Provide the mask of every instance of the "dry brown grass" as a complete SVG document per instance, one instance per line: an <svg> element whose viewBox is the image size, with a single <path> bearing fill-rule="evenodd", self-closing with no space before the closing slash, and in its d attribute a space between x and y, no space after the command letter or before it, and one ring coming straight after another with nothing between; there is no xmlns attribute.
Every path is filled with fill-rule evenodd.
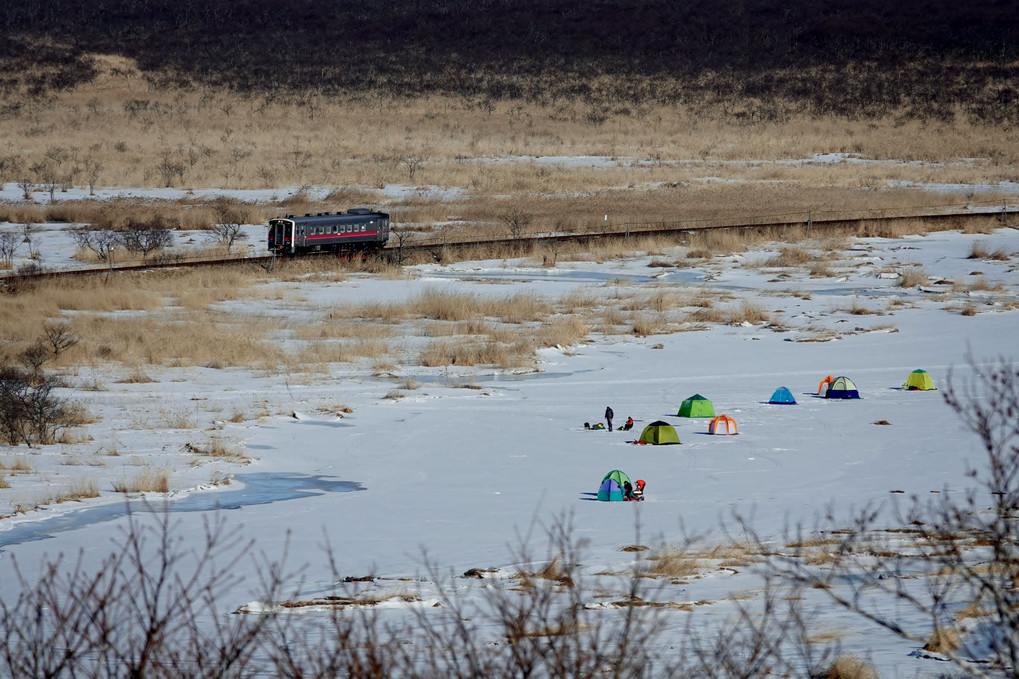
<svg viewBox="0 0 1019 679"><path fill-rule="evenodd" d="M541 347L551 347L560 346L567 347L579 343L588 336L590 329L586 322L579 317L571 315L564 318L560 318L546 324L541 325L535 337L536 344Z"/></svg>
<svg viewBox="0 0 1019 679"><path fill-rule="evenodd" d="M528 163L507 168L497 164L457 163L456 158L499 157L511 153L539 156L581 152L645 158L650 147L659 158L702 159L704 174L770 181L772 188L802 180L818 185L840 183L871 189L884 187L883 178L914 179L967 172L959 168L895 166L882 170L845 163L833 165L726 164L731 160L801 157L835 148L851 148L868 157L931 160L987 156L986 149L1009 145L1001 130L965 122L920 124L891 118L854 121L794 116L780 123L761 123L750 136L732 120L674 106L649 106L642 116L609 114L607 124L592 125L579 104L538 105L525 101L500 101L492 111L482 111L457 98L380 99L379 109L363 107L362 98L314 96L317 115L309 119L306 102L280 97L273 101L205 88L152 90L129 59L99 55L96 79L58 94L33 113L6 117L1 131L8 139L33 139L40 150L52 145L95 150L104 165L101 185L161 185L158 161L166 153L186 167L181 183L191 186L264 187L309 183L375 187L410 180L404 158L416 154L425 160L413 181L428 184L444 180L481 192L505 185L526 191L538 185L566 193L576 185L591 186L590 176L601 172L582 166L545 167ZM623 186L649 181L663 182L661 193L687 194L697 185L678 185L692 174L668 163L612 168L609 186ZM965 179L1001 179L1008 154L973 168ZM370 189L345 189L336 200L370 200ZM606 197L597 214L634 214L619 210L616 197ZM435 222L462 211L448 210L429 212Z"/></svg>
<svg viewBox="0 0 1019 679"><path fill-rule="evenodd" d="M848 307L840 308L839 311L844 311L853 315L870 315L881 314L881 311L875 310L860 304L858 299L854 297L852 302Z"/></svg>
<svg viewBox="0 0 1019 679"><path fill-rule="evenodd" d="M123 479L113 482L113 491L123 493L153 492L164 493L169 492L169 471L164 469L145 468L130 479Z"/></svg>
<svg viewBox="0 0 1019 679"><path fill-rule="evenodd" d="M962 641L960 633L956 629L938 627L932 633L928 640L923 647L923 650L936 653L943 653L955 651L962 645Z"/></svg>
<svg viewBox="0 0 1019 679"><path fill-rule="evenodd" d="M419 358L422 365L427 367L488 365L505 368L516 368L532 365L534 344L526 338L521 338L511 344L492 342L458 342L438 341L429 343L420 353Z"/></svg>
<svg viewBox="0 0 1019 679"><path fill-rule="evenodd" d="M218 436L213 436L201 444L189 443L184 444L184 450L199 457L225 461L233 463L246 463L250 461L240 444L228 441Z"/></svg>
<svg viewBox="0 0 1019 679"><path fill-rule="evenodd" d="M16 455L11 459L0 462L0 469L13 474L25 474L32 473L36 470L31 464L26 456L22 455Z"/></svg>
<svg viewBox="0 0 1019 679"><path fill-rule="evenodd" d="M738 324L747 323L756 324L765 323L770 320L770 314L762 307L760 303L749 300L741 300L736 307L729 310L725 313L725 322L732 324Z"/></svg>
<svg viewBox="0 0 1019 679"><path fill-rule="evenodd" d="M802 247L783 247L778 254L769 259L764 262L764 266L775 267L798 267L812 263L818 258Z"/></svg>
<svg viewBox="0 0 1019 679"><path fill-rule="evenodd" d="M957 283L953 284L953 291L958 292L1003 292L1006 288L1002 282L992 282L982 276L977 276L967 283Z"/></svg>
<svg viewBox="0 0 1019 679"><path fill-rule="evenodd" d="M688 315L686 321L697 323L723 323L728 322L729 315L725 310L710 308L704 308L696 310Z"/></svg>
<svg viewBox="0 0 1019 679"><path fill-rule="evenodd" d="M830 668L824 673L818 676L822 679L879 679L879 675L875 668L866 662L859 658L851 656L839 656L833 662Z"/></svg>
<svg viewBox="0 0 1019 679"><path fill-rule="evenodd" d="M649 564L646 574L653 577L686 578L697 575L704 567L701 559L685 550L671 547L663 547L647 557Z"/></svg>
<svg viewBox="0 0 1019 679"><path fill-rule="evenodd" d="M77 479L71 483L67 489L56 496L55 501L57 503L69 501L79 501L83 499L98 497L100 494L97 483L91 479Z"/></svg>
<svg viewBox="0 0 1019 679"><path fill-rule="evenodd" d="M898 287L914 287L926 284L930 281L930 275L924 267L920 266L909 266L899 270L900 275L898 282Z"/></svg>

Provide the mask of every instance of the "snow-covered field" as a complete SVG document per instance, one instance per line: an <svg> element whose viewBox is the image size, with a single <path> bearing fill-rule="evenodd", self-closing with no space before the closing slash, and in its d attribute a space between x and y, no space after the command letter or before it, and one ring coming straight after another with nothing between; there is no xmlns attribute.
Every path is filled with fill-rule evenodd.
<svg viewBox="0 0 1019 679"><path fill-rule="evenodd" d="M65 393L102 418L87 428L92 441L63 446L0 448L2 459L25 458L34 472L11 478L11 488L0 490L0 514L27 507L78 477L96 482L102 497L41 507L0 521L0 561L35 565L46 555L84 553L87 565L99 563L123 528L125 498L111 487L145 465L172 470L171 509L180 535L196 537L216 504L232 535L256 539L258 551L305 565L302 593L311 598L335 585L322 546L332 545L343 577L415 578L424 572L424 556L453 574L476 568L514 570L512 547L528 536L537 556L546 557L543 527L570 516L575 537L587 540L584 572L623 571L634 557L623 546L677 544L691 534L721 544L736 515L747 517L763 536L778 538L787 526L811 527L830 508L847 518L854 508L967 487L966 469L983 464L983 451L941 397L950 374L968 375L967 356L982 364L1001 357L1013 359L1019 320L1019 230L1006 227L982 236L951 232L894 239L860 239L849 244L833 276L813 278L804 270L761 267L778 249L714 258L695 268L648 267L652 260L676 260L684 249L603 262L563 262L553 269L522 260L420 266L401 281L354 275L344 282L295 284L315 304L409 298L425 290L503 296L523 291L558 299L575 288L610 300L619 289L642 286L667 295L718 294L727 307L748 299L769 312L770 324L708 325L697 331L645 337L593 335L582 345L541 350L538 371L516 374L478 367L435 369L403 364L391 375L376 377L368 366L339 366L329 376L299 381L240 370L145 368L151 383L123 382L100 366L80 370ZM914 646L832 609L818 629L839 630L842 650L874 662L883 677L939 676L945 665L911 656ZM675 602L710 602L693 612L674 612L677 630L692 615L724 615L726 595L756 586L748 573L714 570L662 593ZM648 482L645 503L602 503L592 499L604 474L616 468ZM738 423L739 436L708 436L706 420L675 417L681 401L698 392ZM215 439L235 444L251 462L195 461L183 446ZM851 377L863 397L856 402L818 399L818 382L827 375ZM643 426L660 418L676 426L680 446L633 446ZM254 564L240 565L245 579L223 598L224 608L234 610L251 601L255 587ZM630 415L637 421L633 432L584 431L583 424L600 420L607 405L615 410L617 427ZM940 392L902 391L907 374L919 367L930 372ZM931 276L929 284L904 289L890 273L921 264ZM788 386L800 404L781 407L765 403L778 386ZM974 241L1010 256L1004 260L968 259ZM0 597L16 596L14 579L1 579ZM53 246L48 262L65 257Z"/></svg>

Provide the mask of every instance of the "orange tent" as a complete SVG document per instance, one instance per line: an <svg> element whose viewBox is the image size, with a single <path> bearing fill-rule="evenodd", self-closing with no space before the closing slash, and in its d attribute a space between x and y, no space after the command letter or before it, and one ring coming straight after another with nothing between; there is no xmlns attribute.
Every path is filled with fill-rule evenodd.
<svg viewBox="0 0 1019 679"><path fill-rule="evenodd" d="M709 424L709 434L718 434L723 433L719 430L724 423L725 429L725 434L738 434L735 420L725 415L719 415L711 420ZM730 424L731 426L731 433L730 430Z"/></svg>
<svg viewBox="0 0 1019 679"><path fill-rule="evenodd" d="M834 378L830 375L829 375L821 381L819 385L818 391L818 395L821 394L825 386L831 384Z"/></svg>

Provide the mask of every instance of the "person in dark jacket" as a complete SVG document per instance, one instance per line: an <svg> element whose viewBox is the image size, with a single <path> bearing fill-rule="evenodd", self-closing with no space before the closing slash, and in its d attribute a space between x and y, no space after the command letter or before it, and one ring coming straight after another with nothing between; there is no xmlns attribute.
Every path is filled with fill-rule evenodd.
<svg viewBox="0 0 1019 679"><path fill-rule="evenodd" d="M611 407L607 407L605 411L605 418L607 422L607 427L609 431L612 431L612 420L614 416L613 411Z"/></svg>

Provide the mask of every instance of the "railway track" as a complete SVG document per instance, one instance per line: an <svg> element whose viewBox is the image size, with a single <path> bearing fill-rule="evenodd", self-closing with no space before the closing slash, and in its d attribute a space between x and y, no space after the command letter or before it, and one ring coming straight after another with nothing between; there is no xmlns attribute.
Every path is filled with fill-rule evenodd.
<svg viewBox="0 0 1019 679"><path fill-rule="evenodd" d="M396 258L406 254L425 251L438 255L443 250L464 250L515 246L524 249L535 246L569 242L593 242L651 236L676 236L714 230L806 228L826 229L857 226L864 223L890 223L913 220L935 223L954 219L962 227L967 221L995 219L1005 226L1018 223L1019 206L1003 203L991 205L959 205L893 214L886 210L845 212L801 213L767 217L701 220L686 220L664 223L628 223L596 231L567 233L553 233L513 237L472 239L464 238L453 240L442 238L419 239L401 244L390 244L380 252ZM181 255L143 264L11 272L0 276L0 285L12 290L22 283L40 279L86 275L90 276L171 268L218 266L245 264L270 268L279 260L273 255L227 257L212 259L191 258Z"/></svg>

